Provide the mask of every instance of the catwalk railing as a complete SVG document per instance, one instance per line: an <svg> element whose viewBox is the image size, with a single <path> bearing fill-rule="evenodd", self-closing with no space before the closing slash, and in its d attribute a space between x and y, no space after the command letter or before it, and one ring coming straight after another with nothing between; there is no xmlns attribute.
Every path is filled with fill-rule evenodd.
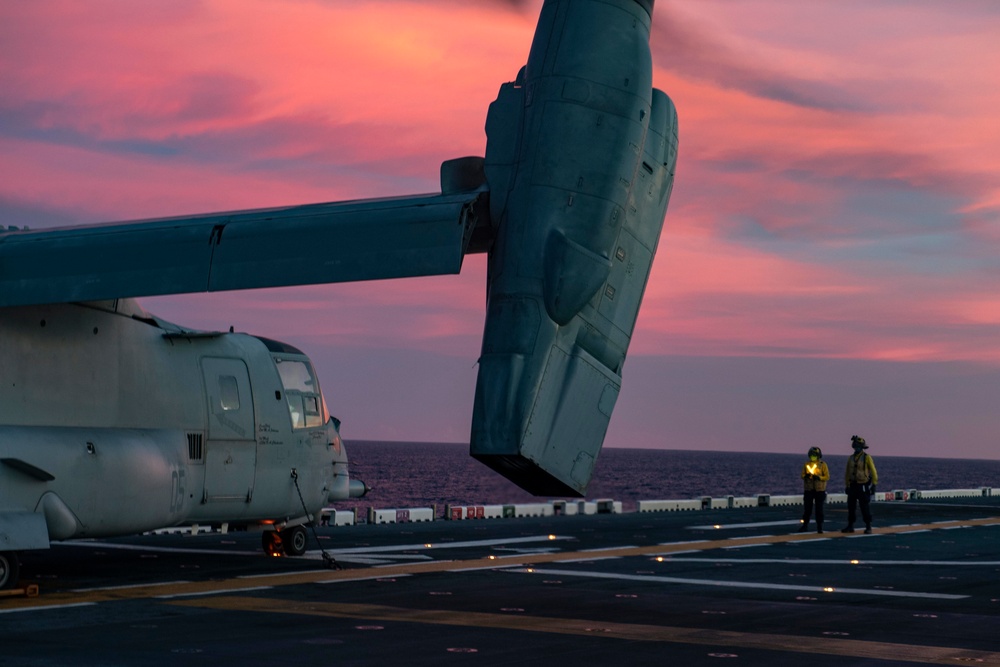
<svg viewBox="0 0 1000 667"><path fill-rule="evenodd" d="M365 517L359 517L357 509L349 510L326 508L321 512L320 525L386 524L446 520L494 519L567 515L618 514L623 513L622 502L610 499L591 500L554 500L538 503L445 505L443 516L439 515L437 506L406 508L368 509ZM777 495L759 494L751 496L737 496L705 497L693 499L639 500L636 504L636 512L649 512L690 511L803 505L802 494ZM908 489L877 492L871 499L877 502L908 502L928 499L986 497L1000 494L1000 488L981 487L968 489L928 490ZM846 493L829 493L826 503L835 504L847 503Z"/></svg>

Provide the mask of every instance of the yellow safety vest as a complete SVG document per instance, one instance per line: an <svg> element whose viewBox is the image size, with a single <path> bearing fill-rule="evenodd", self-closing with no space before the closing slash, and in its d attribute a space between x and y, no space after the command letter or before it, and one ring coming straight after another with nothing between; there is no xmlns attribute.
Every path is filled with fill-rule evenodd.
<svg viewBox="0 0 1000 667"><path fill-rule="evenodd" d="M804 490L809 491L826 491L827 483L829 479L829 470L827 464L821 460L816 462L806 462L803 467L802 473L802 477L804 481ZM812 479L810 475L818 475L820 479Z"/></svg>
<svg viewBox="0 0 1000 667"><path fill-rule="evenodd" d="M872 458L864 452L852 455L848 460L845 476L845 482L848 486L852 483L865 484L870 483L874 484L877 483L877 473Z"/></svg>

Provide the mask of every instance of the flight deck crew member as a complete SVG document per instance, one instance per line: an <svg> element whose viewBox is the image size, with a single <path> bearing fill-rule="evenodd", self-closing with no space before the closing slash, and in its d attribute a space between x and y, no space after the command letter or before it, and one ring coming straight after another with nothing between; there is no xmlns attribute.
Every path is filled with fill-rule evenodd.
<svg viewBox="0 0 1000 667"><path fill-rule="evenodd" d="M841 531L845 533L853 533L856 519L856 506L859 505L866 527L864 533L871 534L870 496L874 494L878 479L876 469L872 459L865 451L868 447L864 438L854 435L851 440L854 453L849 457L845 472L845 485L848 498L848 525Z"/></svg>
<svg viewBox="0 0 1000 667"><path fill-rule="evenodd" d="M804 511L799 532L806 532L814 504L817 533L823 533L824 509L827 483L830 477L828 466L822 459L822 450L818 447L812 447L808 452L808 460L803 466L801 476L804 483Z"/></svg>

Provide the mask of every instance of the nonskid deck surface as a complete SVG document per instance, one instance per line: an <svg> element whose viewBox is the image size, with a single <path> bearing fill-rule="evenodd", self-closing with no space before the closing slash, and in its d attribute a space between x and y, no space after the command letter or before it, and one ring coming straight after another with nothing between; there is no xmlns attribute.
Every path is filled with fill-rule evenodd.
<svg viewBox="0 0 1000 667"><path fill-rule="evenodd" d="M549 664L559 657L581 664L708 664L721 659L745 665L771 665L806 659L812 665L877 664L1000 664L1000 497L877 504L874 534L841 535L846 510L829 506L826 533L798 533L797 507L348 526L318 529L319 540L303 558L267 558L259 549L259 534L156 535L59 545L23 556L22 580L40 586L38 598L0 598L0 665L142 665L182 661L187 665L272 665L275 660L329 664ZM325 569L319 546L334 556L344 569Z"/></svg>

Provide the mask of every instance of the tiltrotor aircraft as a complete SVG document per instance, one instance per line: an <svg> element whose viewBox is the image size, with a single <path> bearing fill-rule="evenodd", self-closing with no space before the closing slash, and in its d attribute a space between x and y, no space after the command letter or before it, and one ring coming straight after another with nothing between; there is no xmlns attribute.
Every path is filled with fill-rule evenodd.
<svg viewBox="0 0 1000 667"><path fill-rule="evenodd" d="M0 233L0 586L13 586L19 571L18 551L48 548L52 540L117 536L177 525L226 523L233 528L263 528L265 550L296 554L305 550L306 526L328 502L362 494L366 487L348 476L346 451L308 358L291 345L243 333L190 330L164 321L142 309L132 297L458 273L465 253L488 252L487 309L472 420L470 454L535 495L583 495L618 395L623 365L670 197L677 154L677 115L668 95L651 87L650 23L654 0L545 0L526 66L500 90L486 117L486 158L460 158L441 165L441 194L352 201L45 230L9 229Z"/></svg>

